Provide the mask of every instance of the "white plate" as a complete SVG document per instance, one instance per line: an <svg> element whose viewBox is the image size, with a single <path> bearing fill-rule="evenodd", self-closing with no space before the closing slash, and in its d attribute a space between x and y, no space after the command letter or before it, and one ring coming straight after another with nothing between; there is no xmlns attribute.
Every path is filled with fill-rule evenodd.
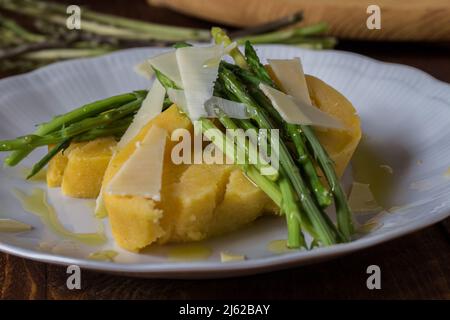
<svg viewBox="0 0 450 320"><path fill-rule="evenodd" d="M450 86L441 82L414 68L378 62L355 54L333 51L310 51L284 46L261 46L258 51L262 57L279 58L301 56L306 72L319 77L338 89L353 103L362 119L363 129L368 138L365 143L394 171L390 193L392 205L406 205L392 213L377 216L379 227L350 243L308 251L295 251L279 255L266 250L267 243L272 240L286 238L284 219L262 219L241 231L206 242L214 253L205 261L175 262L166 258L164 247L141 254L130 253L117 248L110 234L107 219L103 221L108 239L105 245L94 247L73 242L63 241L46 228L36 216L25 212L11 192L14 187L28 192L34 188L46 188L43 183L27 183L17 176L20 169L0 169L0 218L12 218L34 225L33 231L16 234L0 233L0 251L36 260L65 265L76 264L84 268L146 277L197 278L224 277L254 273L311 263L345 254L381 243L435 223L447 217L450 212L450 180L443 175L450 165ZM147 57L160 53L163 49L152 48L127 50L96 58L57 63L28 74L0 80L0 139L10 138L30 132L35 124L85 103L116 94L149 87L147 81L134 73L133 66ZM59 189L51 189L48 195L51 204L57 208L59 217L66 227L77 232L88 232L94 230L98 222L93 217L92 201L76 200L61 196ZM103 249L113 249L120 253L113 262L94 261L86 257L91 253ZM224 250L247 255L247 261L220 263L220 252ZM42 155L41 150L25 161L24 165L28 167ZM39 248L43 241L49 245ZM359 216L361 222L368 217Z"/></svg>

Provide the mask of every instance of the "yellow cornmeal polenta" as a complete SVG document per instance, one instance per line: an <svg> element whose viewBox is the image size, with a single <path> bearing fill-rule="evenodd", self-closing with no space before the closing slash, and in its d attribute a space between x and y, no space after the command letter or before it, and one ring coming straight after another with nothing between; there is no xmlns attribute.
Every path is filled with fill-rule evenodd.
<svg viewBox="0 0 450 320"><path fill-rule="evenodd" d="M61 186L63 194L71 197L82 198L95 198L98 196L105 171L109 163L113 150L117 143L115 139L111 137L101 138L89 142L73 143L63 152L61 152L50 161L47 173L47 183L49 187L57 187Z"/></svg>
<svg viewBox="0 0 450 320"><path fill-rule="evenodd" d="M203 164L183 165L175 165L171 159L171 153L173 146L178 143L168 140L166 145L162 180L161 201L156 201L135 196L123 196L111 195L104 191L103 195L105 206L108 212L113 234L118 244L126 249L134 251L141 249L154 242L162 243L196 241L239 228L243 225L255 219L264 212L271 202L269 198L246 178L237 167L230 165ZM181 114L176 106L173 106L148 123L134 139L114 156L106 172L103 183L106 186L117 171L133 153L137 142L142 140L153 125L166 129L170 135L175 129L182 128L192 131L192 125L190 121L185 115ZM259 204L251 205L256 199ZM234 211L226 212L228 207Z"/></svg>
<svg viewBox="0 0 450 320"><path fill-rule="evenodd" d="M199 240L232 231L254 220L266 212L277 212L278 208L261 190L253 185L236 166L228 165L175 165L171 160L170 154L173 147L177 142L171 142L168 138L165 151L161 198L158 202L140 197L117 196L104 193L104 200L109 216L114 237L120 246L131 251L137 251L152 243L182 242ZM348 100L331 87L320 80L311 76L306 76L310 94L313 102L320 109L339 118L344 124L347 130L317 130L317 135L335 163L337 173L341 175L352 155L361 137L360 123L353 107ZM189 119L179 111L177 106L173 106L149 122L134 139L113 157L104 176L103 185L107 184L118 170L133 153L137 142L144 138L151 126L156 125L167 130L170 135L176 128L184 128L192 131L192 125ZM63 177L67 174L73 175L77 173L63 171ZM64 159L56 159L59 163L63 163ZM59 167L51 162L50 166Z"/></svg>
<svg viewBox="0 0 450 320"><path fill-rule="evenodd" d="M313 104L323 111L333 116L338 119L343 123L345 130L327 129L316 130L316 134L323 147L325 148L335 165L335 169L338 176L342 176L362 136L360 120L352 104L339 92L321 80L313 76L306 75L306 79L310 96Z"/></svg>
<svg viewBox="0 0 450 320"><path fill-rule="evenodd" d="M46 178L48 187L60 187L62 183L64 172L68 162L68 155L72 150L80 147L86 144L86 142L82 142L80 143L71 143L69 147L65 150L60 152L55 156L51 160L49 163ZM48 147L49 152L54 145Z"/></svg>

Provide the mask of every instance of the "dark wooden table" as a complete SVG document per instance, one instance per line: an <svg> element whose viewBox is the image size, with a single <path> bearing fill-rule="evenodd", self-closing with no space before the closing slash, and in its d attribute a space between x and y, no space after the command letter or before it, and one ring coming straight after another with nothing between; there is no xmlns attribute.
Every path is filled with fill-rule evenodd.
<svg viewBox="0 0 450 320"><path fill-rule="evenodd" d="M0 253L0 298L5 299L211 299L217 298L228 299L385 299L450 299L450 218L443 222L412 234L363 251L323 263L276 272L240 278L213 280L155 280L139 279L82 271L82 289L70 291L66 286L67 273L65 268L20 258ZM450 82L450 44L438 44L375 43L342 41L337 49L357 52L385 61L407 64L423 70L443 81ZM70 3L84 4L88 2L92 8L112 13L159 22L180 25L202 27L210 27L209 23L190 18L164 9L147 7L143 1L123 1L117 0L91 1L83 0ZM382 284L381 290L368 290L366 286L366 268L373 264L380 265Z"/></svg>

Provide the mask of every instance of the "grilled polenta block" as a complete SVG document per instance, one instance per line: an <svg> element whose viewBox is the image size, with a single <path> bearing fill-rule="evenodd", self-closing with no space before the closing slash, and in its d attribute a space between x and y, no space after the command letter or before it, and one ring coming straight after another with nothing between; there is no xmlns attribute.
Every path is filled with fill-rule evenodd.
<svg viewBox="0 0 450 320"><path fill-rule="evenodd" d="M70 146L63 151L61 151L55 156L51 160L48 165L48 168L46 176L47 185L52 188L56 187L60 187L62 183L64 172L66 168L68 161L68 154L73 150L83 146L87 143L85 142L80 142L78 143L71 143ZM49 146L49 151L52 147L54 146Z"/></svg>
<svg viewBox="0 0 450 320"><path fill-rule="evenodd" d="M263 191L255 186L243 173L239 168L235 168L230 175L222 202L215 208L213 218L209 223L207 233L208 236L218 235L233 231L255 220L264 213L277 213L279 209Z"/></svg>
<svg viewBox="0 0 450 320"><path fill-rule="evenodd" d="M175 165L171 159L171 151L176 142L172 142L169 138L166 142L162 180L161 201L156 201L142 197L113 195L103 191L103 199L109 218L113 235L117 243L122 247L131 251L138 251L166 234L164 227L168 228L167 225L173 223L170 218L172 211L168 209L172 204L171 186L175 182L179 180L187 165ZM192 130L192 123L188 117L179 112L178 107L174 105L169 108L150 121L130 142L117 152L111 160L104 177L103 183L104 189L122 166L136 150L136 144L143 141L151 127L155 125L161 128L166 129L169 135L176 129L181 128ZM162 221L163 217L166 217L164 224Z"/></svg>
<svg viewBox="0 0 450 320"><path fill-rule="evenodd" d="M360 120L353 105L339 92L321 80L313 76L306 75L306 79L310 96L314 105L326 113L333 116L341 121L346 130L326 129L316 130L316 134L323 147L325 148L330 157L334 162L337 175L342 176L361 138L362 133Z"/></svg>
<svg viewBox="0 0 450 320"><path fill-rule="evenodd" d="M63 176L61 185L63 194L71 197L80 198L96 198L100 191L104 174L113 153L113 150L117 143L113 137L101 138L89 142L79 147L72 149L67 155L67 164Z"/></svg>

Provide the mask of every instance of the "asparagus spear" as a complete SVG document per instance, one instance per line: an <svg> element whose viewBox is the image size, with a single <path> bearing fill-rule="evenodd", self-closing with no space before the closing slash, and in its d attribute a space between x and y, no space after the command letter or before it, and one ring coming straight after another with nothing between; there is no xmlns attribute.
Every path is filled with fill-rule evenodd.
<svg viewBox="0 0 450 320"><path fill-rule="evenodd" d="M287 218L288 223L290 226L288 229L288 244L293 247L298 247L303 244L301 240L303 237L299 224L301 220L300 213L291 190L284 188L283 193L290 193L290 196L284 196L280 190L279 186L265 176L261 175L254 165L240 165L241 170L277 204L277 205L288 213ZM157 69L155 67L154 69L156 77L165 88L180 89L173 81ZM223 146L229 146L233 144L229 142L226 143L227 136L223 135L221 141L212 141L222 150L224 154L228 154L232 153L236 156L238 153L234 150L225 150ZM209 119L201 118L200 120L203 133L207 135L209 129L218 129ZM236 126L232 120L222 114L219 118L225 127L236 128ZM316 235L315 230L310 233Z"/></svg>
<svg viewBox="0 0 450 320"><path fill-rule="evenodd" d="M204 41L209 39L209 32L205 30L181 27L176 27L141 21L95 12L86 8L82 8L82 13L83 19L82 24L84 30L101 35L114 36L125 39L159 40L172 41L191 40ZM6 9L41 18L54 23L65 26L67 17L66 6L54 3L38 1L10 0L2 0L0 3Z"/></svg>
<svg viewBox="0 0 450 320"><path fill-rule="evenodd" d="M9 151L21 149L26 150L31 150L44 145L54 144L66 139L74 137L82 133L95 128L112 123L117 120L137 111L142 103L143 98L139 98L116 109L113 109L94 117L86 118L50 134L44 135L29 135L17 138L13 140L8 140L0 141L0 151Z"/></svg>
<svg viewBox="0 0 450 320"><path fill-rule="evenodd" d="M295 194L289 181L285 177L281 176L278 183L283 201L279 206L285 214L288 228L288 247L295 248L302 247L306 247L302 230L301 225L304 224L305 228L313 237L317 237L317 234L312 227L310 221L300 209L297 204L295 198ZM223 121L221 121L226 128L230 128L240 127L246 130L255 130L259 129L248 119L235 119L230 122L235 125L230 125ZM215 93L219 93L223 95L227 98L234 101L238 101L235 95L225 89L222 82L219 78L215 84ZM267 150L263 150L267 153Z"/></svg>
<svg viewBox="0 0 450 320"><path fill-rule="evenodd" d="M341 236L338 231L334 226L328 216L317 207L310 195L309 191L302 178L285 144L281 140L280 145L280 161L282 165L282 173L288 176L307 214L309 219L317 232L318 239L320 239L324 245L330 245L337 242ZM269 129L273 127L264 110L260 108L256 102L248 95L244 88L237 80L231 72L222 63L221 68L222 72L219 71L219 76L222 80L229 91L242 102L247 105L248 110L260 127ZM218 43L231 41L225 33L218 30L212 35L219 37L214 39ZM249 67L246 60L239 59L234 62L240 67L247 70ZM236 48L237 52L240 49Z"/></svg>
<svg viewBox="0 0 450 320"><path fill-rule="evenodd" d="M250 70L253 72L260 81L268 85L275 87L275 86L274 82L270 76L267 71L261 63L257 54L253 47L249 41L245 41L245 58Z"/></svg>
<svg viewBox="0 0 450 320"><path fill-rule="evenodd" d="M38 162L35 165L34 164L30 173L27 177L27 180L31 178L35 175L57 154L62 150L66 149L70 144L70 139L66 139L55 146Z"/></svg>
<svg viewBox="0 0 450 320"><path fill-rule="evenodd" d="M231 44L231 40L227 35L223 29L217 27L213 27L211 30L211 34L216 44L223 44L225 47ZM230 55L236 63L236 64L240 65L243 69L247 69L248 67L246 63L245 58L238 48L235 48L230 51Z"/></svg>
<svg viewBox="0 0 450 320"><path fill-rule="evenodd" d="M344 236L346 240L349 240L353 230L351 214L346 198L334 169L333 163L309 126L303 125L299 126L288 124L287 129L297 149L299 156L299 160L302 164L307 176L309 177L311 185L316 192L320 205L327 205L327 197L329 200L329 193L322 185L317 175L313 164L307 151L306 147L303 142L301 135L305 136L315 155L327 179L334 197L338 223L338 229ZM260 73L268 73L261 63L250 43L246 43L246 52L247 60L253 61L250 65L254 68L258 68Z"/></svg>
<svg viewBox="0 0 450 320"><path fill-rule="evenodd" d="M34 134L40 136L46 135L55 131L66 125L76 122L87 117L95 115L110 109L115 108L125 103L135 100L137 96L142 96L144 92L134 92L115 96L84 105L66 114L56 117L50 122L39 125ZM5 164L9 166L15 166L34 149L29 147L25 147L20 150L17 150L11 153L4 161ZM0 147L3 145L0 141ZM8 146L2 146L5 148ZM9 149L13 151L13 148Z"/></svg>
<svg viewBox="0 0 450 320"><path fill-rule="evenodd" d="M301 202L304 209L317 232L320 239L324 245L330 245L336 243L338 239L337 230L329 225L329 217L317 207L311 195L307 186L303 180L298 169L285 144L280 140L280 154L281 174L289 178ZM219 72L219 77L225 85L226 89L235 95L240 101L246 105L250 115L258 124L260 128L269 129L274 129L275 127L268 118L266 113L247 93L244 87L237 79L232 72L223 66Z"/></svg>
<svg viewBox="0 0 450 320"><path fill-rule="evenodd" d="M291 186L289 180L284 177L281 178L279 183L281 191L283 198L282 207L286 217L288 229L288 235L292 235L288 237L287 246L291 248L306 247L305 239L301 230L300 218L300 212L295 199L293 196L294 193Z"/></svg>
<svg viewBox="0 0 450 320"><path fill-rule="evenodd" d="M25 29L13 20L0 15L0 24L4 26L7 30L9 30L13 33L19 38L26 41L33 42L40 42L45 40L45 37L42 35L33 33Z"/></svg>
<svg viewBox="0 0 450 320"><path fill-rule="evenodd" d="M270 190L270 194L268 194L277 205L281 205L281 196L278 191L273 191L277 188L275 184L266 177L261 175L258 170L253 166L241 166L241 167L247 175L252 176L252 181L256 183L263 190ZM159 82L163 85L166 90L170 89L174 89L178 90L180 89L176 84L176 83L156 68L153 68L155 75ZM204 133L209 129L218 129L210 119L200 118L201 126ZM227 154L227 151L223 149L223 144L217 142L216 144L219 148L222 147L223 154ZM236 157L240 154L237 152L229 150L228 154L233 153ZM232 120L222 115L222 122L227 118L227 120ZM233 145L233 143L229 141L228 146ZM244 167L248 167L246 171Z"/></svg>
<svg viewBox="0 0 450 320"><path fill-rule="evenodd" d="M126 118L113 122L109 125L102 127L92 129L74 137L72 140L77 142L90 141L94 140L101 137L113 136L117 139L121 138L130 125L134 117L126 117Z"/></svg>
<svg viewBox="0 0 450 320"><path fill-rule="evenodd" d="M263 168L267 168L271 164L265 164L257 160L260 159L251 159L251 155L257 155L257 147L250 140L249 143L245 143L242 145L237 145L238 153L241 149L244 153L245 161L250 161L254 162L253 164L260 172ZM217 108L216 113L219 120L226 129L236 130L240 129L234 120L230 118L221 110ZM278 173L271 175L267 176L271 181L276 181L278 177Z"/></svg>
<svg viewBox="0 0 450 320"><path fill-rule="evenodd" d="M312 149L324 173L331 188L333 194L336 210L338 229L343 235L345 240L349 241L354 230L351 211L348 204L347 199L334 169L334 163L329 157L326 151L317 139L312 129L307 126L302 126L302 130L306 137L308 142Z"/></svg>
<svg viewBox="0 0 450 320"><path fill-rule="evenodd" d="M111 49L105 48L96 48L92 49L86 48L62 48L60 49L56 48L51 49L46 49L25 53L22 58L34 60L45 61L45 60L50 61L79 58L86 57L91 57L101 55L106 53L111 52Z"/></svg>
<svg viewBox="0 0 450 320"><path fill-rule="evenodd" d="M244 173L247 176L259 187L274 201L274 203L281 207L282 203L282 196L280 191L277 185L266 177L260 174L259 170L252 165L238 165ZM229 141L226 135L222 133L214 124L211 120L205 118L201 118L200 120L203 132L208 138L211 138L212 142L225 154L234 154L235 156L234 162L238 163L237 159L238 153L235 152L236 145ZM215 140L214 138L207 136L211 129L215 130ZM234 149L225 149L228 147Z"/></svg>
<svg viewBox="0 0 450 320"><path fill-rule="evenodd" d="M320 206L325 207L329 206L331 203L331 196L328 190L322 183L319 178L312 160L307 149L302 136L302 130L300 126L286 123L278 116L276 120L281 120L282 123L285 123L285 127L288 134L291 138L296 148L298 160L314 192L314 194ZM252 45L247 41L245 44L245 54L247 62L249 65L251 70L256 74L260 81L265 83L275 88L276 86L266 69L261 63ZM260 100L269 102L264 105L266 110L271 110L272 112L276 112L267 99L263 99L261 95ZM259 92L262 96L263 94L258 88L254 88L254 91Z"/></svg>
<svg viewBox="0 0 450 320"><path fill-rule="evenodd" d="M324 22L321 22L316 24L308 26L297 28L293 28L285 30L276 31L260 35L250 36L237 39L238 44L244 44L247 40L254 44L271 43L278 43L292 38L302 36L300 37L314 36L318 34L325 33L328 29L328 24Z"/></svg>
<svg viewBox="0 0 450 320"><path fill-rule="evenodd" d="M174 41L181 40L197 40L195 41L209 40L209 34L208 30L199 29L193 28L172 26L135 20L108 14L96 12L83 6L82 11L83 16L89 20L108 25L111 25L125 29L133 30L138 32L151 34L164 40L170 40ZM55 3L44 2L40 1L32 1L43 10L49 9L62 14L66 14L66 6Z"/></svg>

